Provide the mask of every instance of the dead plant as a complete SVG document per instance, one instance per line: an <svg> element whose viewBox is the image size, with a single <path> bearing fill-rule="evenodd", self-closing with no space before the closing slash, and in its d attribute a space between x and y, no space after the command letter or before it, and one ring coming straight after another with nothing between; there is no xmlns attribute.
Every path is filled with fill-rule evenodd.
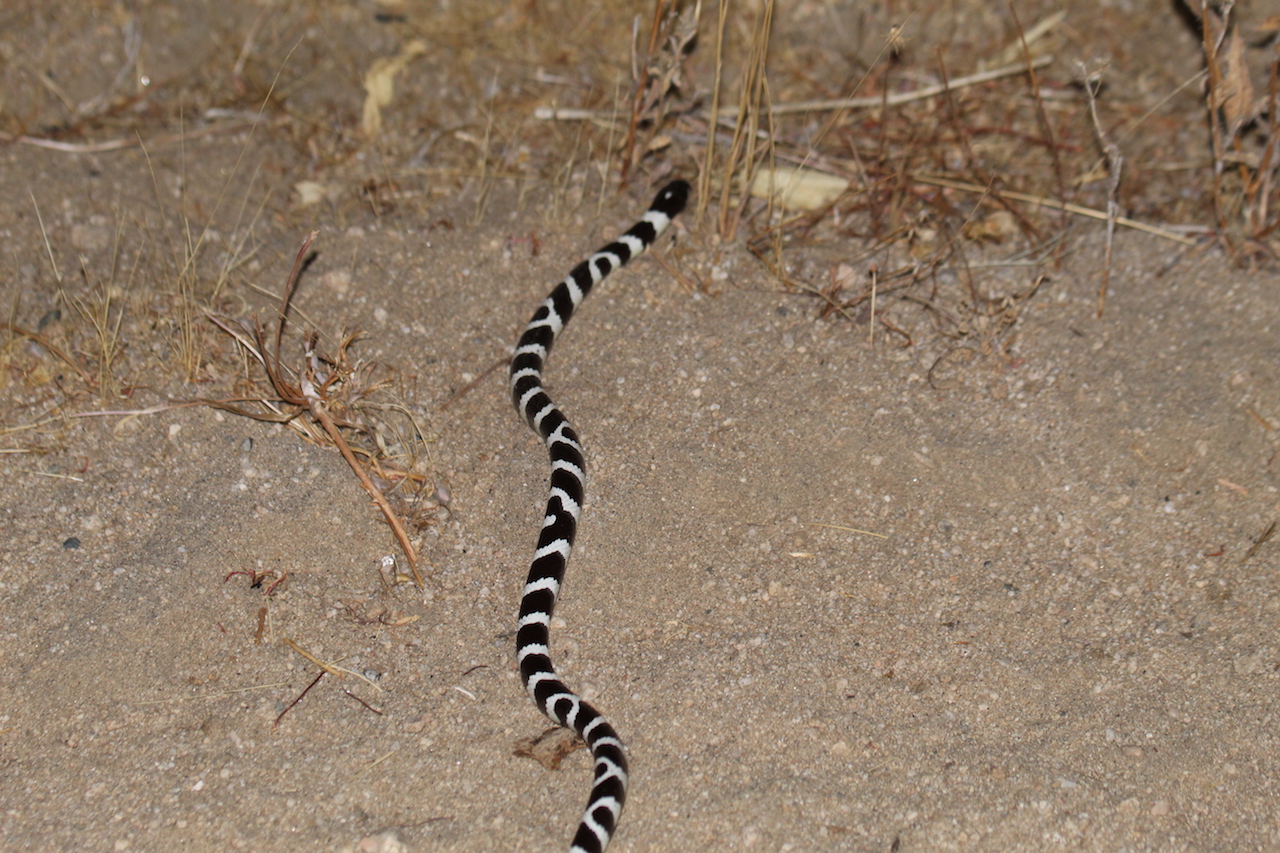
<svg viewBox="0 0 1280 853"><path fill-rule="evenodd" d="M1245 38L1229 19L1234 3L1229 0L1216 11L1202 0L1199 11L1202 30L1202 45L1208 73L1207 105L1213 161L1213 200L1218 236L1227 252L1238 262L1263 255L1273 259L1280 255L1280 247L1274 238L1280 223L1280 201L1276 178L1280 168L1280 132L1280 50L1273 45L1265 97L1258 97L1245 60Z"/></svg>
<svg viewBox="0 0 1280 853"><path fill-rule="evenodd" d="M303 365L287 368L280 355L292 297L316 233L311 231L301 245L281 297L272 341L267 329L257 317L250 326L210 312L206 318L238 343L249 358L260 366L267 382L247 378L242 393L234 397L200 400L206 405L251 419L287 425L311 442L337 448L387 521L407 559L415 583L421 588L424 582L418 567L419 557L391 500L396 499L402 508L410 502L417 503L416 517L438 506L421 507L426 479L411 468L392 463L386 443L369 412L394 409L413 420L405 409L372 402L369 398L389 382L375 378L381 366L352 360L350 349L360 336L355 333L343 333L332 356L322 356L318 350L319 332L311 331L305 337ZM347 436L366 436L374 447L353 446ZM406 499L399 486L410 483L417 498ZM419 437L424 434L415 422L412 431Z"/></svg>
<svg viewBox="0 0 1280 853"><path fill-rule="evenodd" d="M667 113L669 97L685 88L684 62L696 39L701 15L701 0L686 4L675 0L656 0L648 47L641 56L636 56L633 48L632 76L634 81L631 115L620 168L621 181L625 184L633 166L645 154L665 147L671 143L671 138L661 135Z"/></svg>

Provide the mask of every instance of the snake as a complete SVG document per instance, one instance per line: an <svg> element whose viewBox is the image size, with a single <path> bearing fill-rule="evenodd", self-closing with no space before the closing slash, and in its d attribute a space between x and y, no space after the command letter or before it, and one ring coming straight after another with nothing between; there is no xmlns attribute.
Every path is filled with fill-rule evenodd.
<svg viewBox="0 0 1280 853"><path fill-rule="evenodd" d="M577 529L585 494L585 455L577 433L543 387L543 368L554 342L591 290L612 272L647 250L685 207L691 190L689 183L676 179L662 188L642 218L627 231L579 263L541 302L518 340L510 365L509 382L514 407L545 443L550 457L550 487L544 517L521 598L516 635L517 660L524 686L538 709L555 723L576 732L589 748L594 762L594 779L588 802L572 842L570 853L603 853L613 835L623 809L628 785L627 752L617 732L602 714L568 687L558 676L550 655L550 624Z"/></svg>

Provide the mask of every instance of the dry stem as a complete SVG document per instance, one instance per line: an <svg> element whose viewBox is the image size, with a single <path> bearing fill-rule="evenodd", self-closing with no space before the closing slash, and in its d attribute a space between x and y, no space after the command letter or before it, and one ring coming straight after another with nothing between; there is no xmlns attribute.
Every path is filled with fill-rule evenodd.
<svg viewBox="0 0 1280 853"><path fill-rule="evenodd" d="M337 448L382 513L406 556L416 585L421 588L425 583L418 568L418 555L399 517L357 458L332 413L331 392L337 383L350 381L361 373L346 363L346 351L355 338L349 334L340 341L338 362L322 377L321 361L316 352L317 334L308 335L305 353L306 365L298 374L297 384L289 380L281 360L283 334L290 310L290 304L311 245L318 233L314 230L302 241L280 300L272 346L268 346L267 333L260 323L255 323L252 338L225 319L210 315L209 319L238 342L263 367L275 398L247 397L201 400L204 404L240 415L266 421L292 424L303 430L305 435L318 443L328 442ZM307 411L324 432L320 433L299 423L298 414ZM254 401L267 408L267 412L252 411L235 404Z"/></svg>

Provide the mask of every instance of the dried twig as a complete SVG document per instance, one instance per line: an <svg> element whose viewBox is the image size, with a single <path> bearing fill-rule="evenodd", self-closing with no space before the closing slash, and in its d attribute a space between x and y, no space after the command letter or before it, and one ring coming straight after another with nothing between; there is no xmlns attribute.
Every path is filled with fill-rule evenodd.
<svg viewBox="0 0 1280 853"><path fill-rule="evenodd" d="M344 694L358 702L368 710L379 716L383 716L384 712L374 707L369 703L351 691L350 689L344 688L343 690Z"/></svg>
<svg viewBox="0 0 1280 853"><path fill-rule="evenodd" d="M770 117L767 79L767 62L775 5L774 0L764 0L757 12L749 52L740 86L738 107L734 110L722 110L722 117L736 119L732 141L722 165L722 183L720 195L718 231L722 239L732 240L743 218L749 194L744 192L736 204L731 200L736 186L749 188L757 162L757 145L761 121ZM772 135L767 135L766 141L772 151Z"/></svg>
<svg viewBox="0 0 1280 853"><path fill-rule="evenodd" d="M1096 94L1101 82L1101 72L1088 73L1081 63L1080 68L1096 138L1104 153L1108 171L1107 225L1104 254L1104 265L1098 294L1097 317L1102 316L1108 291L1115 227L1119 212L1117 197L1123 164L1123 157L1117 144L1109 139L1103 128L1097 112Z"/></svg>
<svg viewBox="0 0 1280 853"><path fill-rule="evenodd" d="M336 677L341 678L345 675L351 675L365 682L381 693L383 689L374 681L360 673L331 663L326 662L308 652L292 639L283 638L283 642L293 650L310 662Z"/></svg>
<svg viewBox="0 0 1280 853"><path fill-rule="evenodd" d="M1259 536L1241 559L1241 564L1246 563L1258 550L1261 546L1273 538L1277 528L1277 521L1273 520L1263 532Z"/></svg>
<svg viewBox="0 0 1280 853"><path fill-rule="evenodd" d="M1016 4L1010 0L1006 0L1007 6L1017 28L1029 84L1035 105L1037 120L1046 141L1054 167L1054 178L1057 185L1059 199L1066 203L1066 184L1062 162L1053 125L1050 121L1045 107L1039 80L1025 33L1018 15ZM1066 212L1064 209L1061 223L1064 229L1066 225Z"/></svg>
<svg viewBox="0 0 1280 853"><path fill-rule="evenodd" d="M771 116L824 111L877 109L886 106L896 106L930 98L952 91L1004 78L1028 73L1028 69L1040 69L1056 61L1052 55L1041 55L1025 61L952 79L945 83L925 87L913 91L843 99L822 99L769 105L768 112ZM548 106L534 109L534 118L541 120L581 121L609 120L614 114L610 111L567 108ZM741 113L741 107L717 106L711 117L715 119L734 119Z"/></svg>
<svg viewBox="0 0 1280 853"><path fill-rule="evenodd" d="M1007 77L1028 73L1029 69L1038 69L1053 63L1054 56L1042 55L1033 59L953 79L947 82L907 92L842 99L816 100L770 105L769 112L772 116L819 111L877 109L887 106L896 106L937 96L947 92ZM739 108L725 107L720 110L720 116L732 118L738 116Z"/></svg>
<svg viewBox="0 0 1280 853"><path fill-rule="evenodd" d="M325 440L337 448L387 521L407 558L415 582L420 589L425 584L418 568L418 555L398 515L357 458L340 427L348 425L335 418L331 404L332 390L339 381L360 386L361 369L350 367L346 360L346 349L356 340L356 335L346 335L338 345L339 355L331 370L324 368L316 350L317 334L307 336L305 355L306 365L301 371L293 371L296 381L286 374L280 354L291 301L312 243L318 233L314 231L307 235L298 251L279 303L273 341L268 345L268 333L261 323L255 323L252 335L224 318L208 315L211 322L230 335L260 364L266 374L274 399L246 397L201 400L203 404L239 415L265 421L291 424L308 438L319 443ZM264 412L251 411L236 403L256 402L268 411ZM322 432L297 417L304 412L308 413ZM363 394L378 386L372 384Z"/></svg>
<svg viewBox="0 0 1280 853"><path fill-rule="evenodd" d="M235 122L227 124L210 125L199 129L164 135L145 140L140 137L121 138L96 142L75 143L20 134L15 135L0 131L0 141L31 146L69 154L103 153L137 147L143 147L150 150L171 145L183 143L202 136L243 131L255 127L253 122Z"/></svg>
<svg viewBox="0 0 1280 853"><path fill-rule="evenodd" d="M479 385L480 383L497 369L506 365L510 362L510 358L503 358L496 361L490 365L476 377L442 403L439 407L441 411L448 408Z"/></svg>
<svg viewBox="0 0 1280 853"><path fill-rule="evenodd" d="M314 337L308 347L307 354L309 365L306 376L301 380L301 391L307 402L310 412L322 425L368 493L381 510L408 559L415 582L419 588L423 587L423 580L417 567L418 555L396 513L356 459L344 437L334 422L326 404L315 385Z"/></svg>
<svg viewBox="0 0 1280 853"><path fill-rule="evenodd" d="M398 750L391 750L367 765L351 777L350 781L354 781L366 773L395 755Z"/></svg>
<svg viewBox="0 0 1280 853"><path fill-rule="evenodd" d="M1043 197L1005 190L1001 192L1004 198L1062 210L1079 215L1107 222L1109 213L1070 203L1066 203ZM1117 216L1114 223L1185 245L1192 246L1196 245L1196 241L1166 229L1124 217ZM990 190L985 187L940 177L922 174L915 174L910 177L915 182L968 192L985 193Z"/></svg>
<svg viewBox="0 0 1280 853"><path fill-rule="evenodd" d="M277 727L285 715L291 711L323 677L326 673L326 669L322 669L316 676L300 694L282 710L273 723L272 729Z"/></svg>

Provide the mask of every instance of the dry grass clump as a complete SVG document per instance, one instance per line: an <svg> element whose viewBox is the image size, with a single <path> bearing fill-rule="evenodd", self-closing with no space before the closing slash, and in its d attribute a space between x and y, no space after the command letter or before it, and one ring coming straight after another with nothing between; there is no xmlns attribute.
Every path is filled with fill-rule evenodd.
<svg viewBox="0 0 1280 853"><path fill-rule="evenodd" d="M820 317L870 326L869 333L906 346L941 337L945 356L1007 352L1019 312L1079 241L1074 238L1089 218L1106 223L1105 251L1098 275L1098 312L1105 310L1112 246L1117 229L1140 229L1169 241L1177 256L1218 242L1238 261L1276 260L1280 211L1277 88L1280 18L1267 19L1251 36L1232 27L1230 2L1215 10L1199 3L1205 70L1182 85L1202 82L1207 116L1200 167L1167 162L1159 128L1147 123L1165 103L1137 104L1113 95L1106 66L1067 61L1049 51L1058 30L1072 26L1065 11L1024 23L1011 3L1012 37L981 51L991 65L937 51L927 69L907 64L920 29L915 20L884 29L880 54L850 75L843 96L793 100L794 82L780 88L775 80L814 79L794 65L779 67L772 46L777 26L772 0L744 6L722 3L704 17L701 4L656 0L646 50L634 62L630 118L625 124L601 110L546 109L539 117L600 123L621 138L619 175L625 182L640 161L657 175L679 160L699 172L698 214L722 242L744 235L748 246L785 288L814 296ZM1246 62L1246 44L1271 47L1264 96ZM1177 213L1182 223L1125 215L1126 211ZM1197 205L1185 203L1186 181L1205 187ZM1161 176L1184 175L1181 187ZM1163 203L1159 194L1173 191L1179 197ZM801 54L789 44L789 60Z"/></svg>
<svg viewBox="0 0 1280 853"><path fill-rule="evenodd" d="M400 448L425 447L423 430L407 406L374 401L376 393L391 383L376 376L385 370L380 365L351 359L350 349L360 335L344 332L331 356L318 351L319 333L312 330L305 335L303 364L290 366L282 360L281 352L293 294L317 232L312 232L301 245L280 300L272 337L257 318L250 325L210 313L207 318L236 341L247 356L247 367L234 397L202 399L203 404L244 417L286 425L313 443L338 449L387 522L404 552L414 583L423 587L417 551L402 519L411 518L418 528L430 523L442 502L438 496L426 496L435 487L410 457L405 464L397 464L391 444ZM409 436L398 435L389 442L384 418L388 412L402 414L411 429ZM262 377L254 376L253 365L261 369Z"/></svg>
<svg viewBox="0 0 1280 853"><path fill-rule="evenodd" d="M1234 3L1225 3L1216 11L1203 1L1199 11L1207 73L1206 107L1213 157L1213 197L1216 231L1227 252L1238 261L1274 260L1280 252L1280 243L1274 238L1280 225L1280 200L1277 196L1280 171L1280 14L1274 15L1258 28L1260 35L1270 39L1272 50L1264 88L1256 86L1245 56L1246 36L1240 28L1232 26L1231 15Z"/></svg>
<svg viewBox="0 0 1280 853"><path fill-rule="evenodd" d="M1030 46L1054 24L1037 25L1004 66L958 76L938 57L935 86L902 87L897 57L908 35L901 27L889 30L880 56L852 79L844 97L782 102L774 88L771 48L776 23L774 2L765 0L746 13L723 3L695 39L689 21L699 19L702 5L656 2L647 52L639 56L618 172L624 181L641 160L655 176L671 168L662 161L682 160L699 171L698 216L724 243L745 235L747 246L786 289L813 295L820 317L866 325L905 346L917 343L927 328L956 343L979 338L975 352L999 351L1023 303L1037 292L1043 264L1061 250L1072 212L1084 209L1067 192L1071 174L1088 171L1097 152L1091 140L1070 140L1051 117L1040 71L1055 60ZM713 50L714 79L698 81L686 70L693 50ZM610 121L604 111L541 111L543 118ZM1005 282L992 284L992 246L1007 246L1001 268ZM992 93L1017 87L1021 97ZM1044 208L1056 210L1046 223Z"/></svg>

